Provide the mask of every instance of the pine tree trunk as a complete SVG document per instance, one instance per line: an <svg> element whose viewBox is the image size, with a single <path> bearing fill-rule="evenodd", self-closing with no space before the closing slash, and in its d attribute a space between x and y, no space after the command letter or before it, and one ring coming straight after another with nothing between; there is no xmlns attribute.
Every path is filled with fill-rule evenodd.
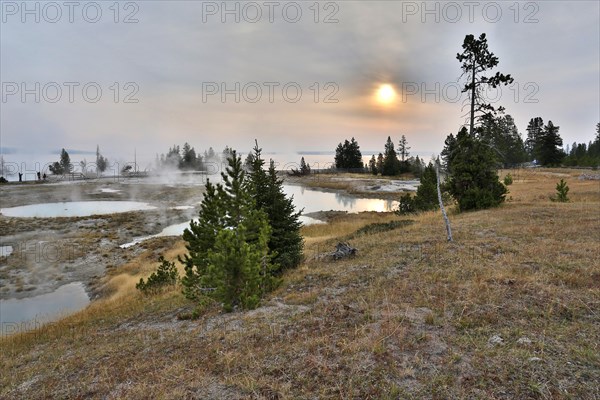
<svg viewBox="0 0 600 400"><path fill-rule="evenodd" d="M450 223L448 218L443 204L440 186L439 169L439 164L436 163L436 169L437 189L438 199L440 208L446 225L447 235L448 241L451 242L453 241Z"/></svg>
<svg viewBox="0 0 600 400"><path fill-rule="evenodd" d="M475 88L476 66L475 60L474 58L473 62L472 85L471 103L470 118L470 133L469 131L471 138L473 135L474 125L475 93L476 88Z"/></svg>

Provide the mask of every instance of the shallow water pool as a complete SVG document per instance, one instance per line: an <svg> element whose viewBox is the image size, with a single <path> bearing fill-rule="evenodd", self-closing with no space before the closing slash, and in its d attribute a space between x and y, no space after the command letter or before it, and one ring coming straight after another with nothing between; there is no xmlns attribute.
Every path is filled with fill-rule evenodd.
<svg viewBox="0 0 600 400"><path fill-rule="evenodd" d="M284 191L288 196L293 195L293 201L298 211L304 208L304 214L313 212L334 210L335 211L345 211L351 213L366 212L364 211L387 212L392 211L398 207L399 202L390 200L357 198L347 194L336 192L327 192L308 189L301 186L288 185L284 185Z"/></svg>
<svg viewBox="0 0 600 400"><path fill-rule="evenodd" d="M307 189L300 186L284 185L284 191L288 196L293 195L293 200L296 210L304 209L304 214L313 212L334 210L351 212L376 211L380 212L391 211L398 207L398 202L394 201L378 199L363 199L340 193L328 192ZM137 238L130 242L120 245L121 248L128 248L149 239L158 237L182 235L185 229L189 227L189 222L184 222L166 227L158 234L141 237ZM324 222L304 215L299 218L303 225L308 225L324 223ZM174 208L182 209L190 206L173 207Z"/></svg>
<svg viewBox="0 0 600 400"><path fill-rule="evenodd" d="M0 213L6 216L13 217L38 217L43 218L66 217L78 217L94 215L100 215L136 211L143 211L156 209L156 207L152 206L147 203L131 201L78 201L76 202L43 203L0 209Z"/></svg>
<svg viewBox="0 0 600 400"><path fill-rule="evenodd" d="M120 245L120 248L127 248L135 245L149 239L157 237L172 236L179 236L183 234L184 230L190 226L190 222L180 223L168 226L161 231L160 233L137 238L130 242Z"/></svg>
<svg viewBox="0 0 600 400"><path fill-rule="evenodd" d="M83 283L79 282L75 282L61 286L53 292L32 297L20 299L16 299L0 300L0 336L30 330L39 327L44 323L57 319L62 316L78 311L84 308L89 304L90 300L85 290Z"/></svg>

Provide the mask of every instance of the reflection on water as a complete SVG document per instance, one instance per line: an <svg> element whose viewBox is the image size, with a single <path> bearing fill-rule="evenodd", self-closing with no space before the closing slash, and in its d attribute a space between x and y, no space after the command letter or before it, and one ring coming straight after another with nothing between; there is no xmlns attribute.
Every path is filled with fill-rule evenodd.
<svg viewBox="0 0 600 400"><path fill-rule="evenodd" d="M355 213L368 211L385 212L393 211L398 205L397 201L378 199L370 199L356 198L350 195L338 192L334 193L307 189L301 186L284 185L284 189L287 194L294 196L294 203L298 209L304 208L304 213L333 210L336 211L346 211L351 213Z"/></svg>
<svg viewBox="0 0 600 400"><path fill-rule="evenodd" d="M356 202L356 198L352 198L347 196L340 193L335 193L335 197L337 202L346 209L351 209L355 206Z"/></svg>
<svg viewBox="0 0 600 400"><path fill-rule="evenodd" d="M83 284L79 282L63 285L53 292L29 298L17 299L0 300L0 334L5 335L38 327L40 324L54 320L61 316L83 309L90 301Z"/></svg>
<svg viewBox="0 0 600 400"><path fill-rule="evenodd" d="M100 192L105 193L120 193L121 191L120 189L106 188L102 188L101 187Z"/></svg>
<svg viewBox="0 0 600 400"><path fill-rule="evenodd" d="M326 222L317 219L305 216L300 216L299 221L305 226L313 225L318 224L323 224Z"/></svg>
<svg viewBox="0 0 600 400"><path fill-rule="evenodd" d="M136 211L140 211L151 210L157 208L146 203L131 201L79 201L73 202L46 203L0 209L0 213L6 216L13 217L38 217L42 218L65 217L79 217L93 215L98 215Z"/></svg>
<svg viewBox="0 0 600 400"><path fill-rule="evenodd" d="M172 236L178 236L183 234L184 230L190 226L190 222L183 222L185 223L180 223L168 226L161 231L160 233L153 235L146 236L137 238L130 242L120 245L120 248L127 248L142 242L149 239L157 237Z"/></svg>
<svg viewBox="0 0 600 400"><path fill-rule="evenodd" d="M284 185L284 190L287 195L293 195L293 200L297 210L304 209L304 214L313 212L334 210L335 211L344 211L356 213L366 211L386 212L394 210L398 205L397 201L377 199L359 199L346 194L316 191L307 189L301 186ZM133 246L151 238L167 236L177 236L182 235L185 229L189 226L189 222L186 222L167 226L160 233L152 235L137 238L130 242L121 245L120 248L127 248ZM301 216L300 221L305 225L318 224L323 222L313 218Z"/></svg>

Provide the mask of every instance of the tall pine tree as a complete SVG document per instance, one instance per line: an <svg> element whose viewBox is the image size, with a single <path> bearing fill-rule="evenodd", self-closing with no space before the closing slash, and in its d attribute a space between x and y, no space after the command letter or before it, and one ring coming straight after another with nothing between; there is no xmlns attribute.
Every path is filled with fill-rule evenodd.
<svg viewBox="0 0 600 400"><path fill-rule="evenodd" d="M271 287L273 267L268 245L271 231L266 213L258 209L245 177L241 159L235 151L231 150L226 171L222 174L223 184L212 185L208 180L206 187L206 192L200 208L198 222L191 221L189 229L185 230L183 235L188 253L181 259L185 267L185 275L182 280L185 296L197 299L202 295L207 295L222 303L227 312L238 306L245 308L253 308L257 306L262 293Z"/></svg>
<svg viewBox="0 0 600 400"><path fill-rule="evenodd" d="M63 148L60 154L60 162L55 162L49 166L49 170L54 174L59 175L70 173L73 169L68 152Z"/></svg>
<svg viewBox="0 0 600 400"><path fill-rule="evenodd" d="M369 170L373 175L377 175L378 174L377 163L375 156L373 154L369 162Z"/></svg>
<svg viewBox="0 0 600 400"><path fill-rule="evenodd" d="M337 169L363 169L364 167L362 160L362 156L358 142L352 137L351 141L345 140L343 144L340 142L336 148L335 161L335 165Z"/></svg>
<svg viewBox="0 0 600 400"><path fill-rule="evenodd" d="M423 211L436 210L439 206L437 191L437 180L435 168L431 162L424 169L420 179L420 183L414 200L414 205L417 210Z"/></svg>
<svg viewBox="0 0 600 400"><path fill-rule="evenodd" d="M539 157L539 149L540 139L542 135L544 124L542 117L535 117L530 120L526 129L527 131L527 137L525 141L525 147L529 157L529 160L537 160Z"/></svg>
<svg viewBox="0 0 600 400"><path fill-rule="evenodd" d="M204 196L200 206L198 221L192 220L190 223L190 227L184 230L183 238L186 242L186 248L188 252L180 261L184 264L185 272L182 282L184 288L183 291L186 296L191 299L199 299L202 294L202 288L200 284L200 278L206 275L206 269L208 265L208 254L210 249L214 248L217 233L226 228L225 216L226 212L225 205L222 200L222 187L214 185L207 179Z"/></svg>
<svg viewBox="0 0 600 400"><path fill-rule="evenodd" d="M394 144L389 136L388 136L385 147L383 158L383 163L381 173L385 176L393 176L399 174L399 163L395 149Z"/></svg>
<svg viewBox="0 0 600 400"><path fill-rule="evenodd" d="M499 59L493 53L489 51L486 34L482 33L477 40L472 34L466 35L462 47L464 51L456 56L457 60L462 63L460 64L467 82L461 92L470 92L469 135L474 136L475 120L476 116L493 115L497 112L503 112L504 108L500 107L497 109L486 100L483 95L487 86L494 88L512 83L514 79L509 75L505 75L498 72L494 75L488 76L482 75L485 71L495 68L499 63Z"/></svg>
<svg viewBox="0 0 600 400"><path fill-rule="evenodd" d="M558 133L559 127L554 125L550 120L543 130L537 144L538 158L539 163L544 166L559 166L564 156L562 149L563 142L562 139Z"/></svg>
<svg viewBox="0 0 600 400"><path fill-rule="evenodd" d="M449 161L451 173L448 184L450 193L457 201L461 211L476 209L484 209L497 206L503 202L507 191L505 186L500 182L497 174L495 152L485 143L469 134L466 129L462 129L457 136L454 150L449 154Z"/></svg>
<svg viewBox="0 0 600 400"><path fill-rule="evenodd" d="M514 122L514 119L509 115L495 117L490 114L480 118L482 124L476 129L477 135L480 139L486 143L496 152L499 162L506 168L524 162L527 158L523 141Z"/></svg>
<svg viewBox="0 0 600 400"><path fill-rule="evenodd" d="M379 153L377 159L376 166L378 173L382 173L383 169L383 167L384 157L382 153Z"/></svg>
<svg viewBox="0 0 600 400"><path fill-rule="evenodd" d="M303 240L300 234L301 223L299 219L302 211L296 212L293 202L293 198L287 198L283 188L283 180L278 177L273 159L271 160L268 171L264 170L264 161L261 154L262 150L256 142L253 155L253 162L249 178L250 191L253 195L258 209L264 211L268 217L268 221L272 229L272 233L268 242L269 248L273 256L273 262L276 266L274 272L279 273L286 269L295 267L300 264L303 256Z"/></svg>
<svg viewBox="0 0 600 400"><path fill-rule="evenodd" d="M267 244L270 233L270 228L265 218L258 218L252 227L258 231L249 236L246 222L230 229L223 229L216 235L214 247L207 251L207 264L205 274L199 278L202 287L214 289L207 293L216 300L222 303L225 311L230 312L237 306L246 309L253 309L257 307L264 292L270 288L270 258ZM248 239L252 235L253 241Z"/></svg>
<svg viewBox="0 0 600 400"><path fill-rule="evenodd" d="M99 145L97 145L96 156L96 171L98 175L99 175L105 171L107 167L108 162L106 158L102 156L100 152Z"/></svg>
<svg viewBox="0 0 600 400"><path fill-rule="evenodd" d="M441 153L443 164L444 169L451 174L452 169L451 163L452 157L455 151L456 151L457 143L456 137L451 133L450 133L445 140L445 145ZM467 133L466 128L467 127L463 127L460 132L463 132Z"/></svg>

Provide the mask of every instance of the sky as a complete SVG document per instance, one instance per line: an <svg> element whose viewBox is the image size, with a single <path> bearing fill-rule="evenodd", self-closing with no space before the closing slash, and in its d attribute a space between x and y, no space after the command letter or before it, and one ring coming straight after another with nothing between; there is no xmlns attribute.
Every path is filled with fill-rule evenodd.
<svg viewBox="0 0 600 400"><path fill-rule="evenodd" d="M413 154L438 154L446 136L465 123L460 64L456 59L465 35L487 33L489 49L501 60L496 71L514 76L514 84L488 94L495 105L501 105L513 116L523 137L529 119L539 116L558 125L565 144L593 140L600 115L600 3L596 1L479 2L341 1L260 1L254 2L220 1L42 2L0 1L0 76L2 83L0 118L0 144L4 153L54 154L64 147L73 151L94 152L97 144L108 158L137 156L151 158L187 141L200 152L211 146L220 151L226 144L243 152L252 148L255 138L266 152L333 151L337 143L355 136L364 152L381 151L388 135L396 142L405 134ZM377 96L378 89L387 83L396 94L387 102Z"/></svg>

